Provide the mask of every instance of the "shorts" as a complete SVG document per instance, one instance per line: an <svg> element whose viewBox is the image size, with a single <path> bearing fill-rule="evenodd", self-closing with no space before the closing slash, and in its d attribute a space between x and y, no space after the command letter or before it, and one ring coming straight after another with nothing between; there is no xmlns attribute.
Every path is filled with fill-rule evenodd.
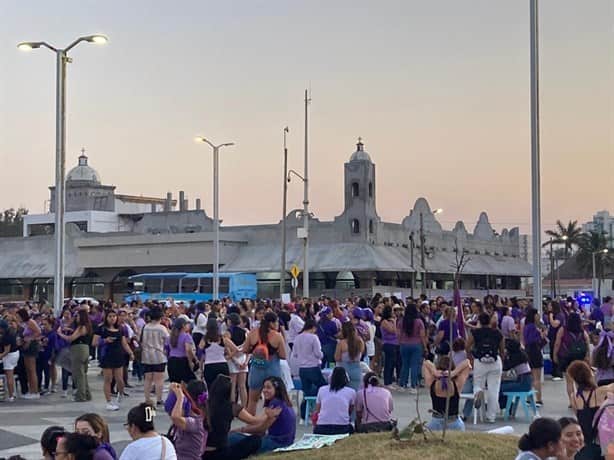
<svg viewBox="0 0 614 460"><path fill-rule="evenodd" d="M531 369L538 369L544 367L542 351L538 343L532 343L527 346L526 351L529 361L529 365Z"/></svg>
<svg viewBox="0 0 614 460"><path fill-rule="evenodd" d="M248 382L248 388L251 390L260 391L266 378L273 376L281 378L282 375L279 358L276 356L268 361L264 361L264 365L256 365L252 362L249 367Z"/></svg>
<svg viewBox="0 0 614 460"><path fill-rule="evenodd" d="M143 372L144 374L151 373L164 373L166 369L166 363L161 363L159 364L142 364L143 368Z"/></svg>
<svg viewBox="0 0 614 460"><path fill-rule="evenodd" d="M20 355L20 351L18 349L17 351L8 353L2 360L4 370L7 371L11 371L15 369L17 367Z"/></svg>

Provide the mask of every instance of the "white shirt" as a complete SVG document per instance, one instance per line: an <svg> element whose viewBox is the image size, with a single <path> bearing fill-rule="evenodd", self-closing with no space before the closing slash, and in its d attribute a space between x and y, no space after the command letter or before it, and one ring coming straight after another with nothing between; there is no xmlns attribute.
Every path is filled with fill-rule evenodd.
<svg viewBox="0 0 614 460"><path fill-rule="evenodd" d="M119 460L128 460L161 459L162 451L161 439L166 445L166 454L163 460L177 460L176 452L173 445L167 438L160 436L154 437L145 437L134 441L127 445L121 455Z"/></svg>
<svg viewBox="0 0 614 460"><path fill-rule="evenodd" d="M350 415L349 408L355 405L356 395L355 390L347 386L336 392L332 392L329 385L319 387L316 401L320 406L320 411L317 424L322 425L348 425L350 422Z"/></svg>
<svg viewBox="0 0 614 460"><path fill-rule="evenodd" d="M195 322L195 327L194 325L193 333L199 333L203 335L207 334L206 333L206 325L208 321L208 316L204 313L198 313L197 315L198 317Z"/></svg>
<svg viewBox="0 0 614 460"><path fill-rule="evenodd" d="M291 318L289 322L289 325L287 333L287 343L294 343L296 337L302 330L304 326L304 320L297 314L292 314Z"/></svg>

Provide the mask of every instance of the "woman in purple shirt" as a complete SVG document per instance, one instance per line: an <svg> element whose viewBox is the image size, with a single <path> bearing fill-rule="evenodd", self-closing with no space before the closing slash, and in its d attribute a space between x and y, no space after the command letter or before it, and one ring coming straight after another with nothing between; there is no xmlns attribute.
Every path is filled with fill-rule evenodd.
<svg viewBox="0 0 614 460"><path fill-rule="evenodd" d="M396 320L393 314L393 310L391 305L386 305L382 311L381 330L384 359L384 385L391 387L394 382L393 375L396 369L396 379L400 374L399 345L396 324Z"/></svg>
<svg viewBox="0 0 614 460"><path fill-rule="evenodd" d="M264 380L262 395L264 399L264 406L266 417L264 421L254 424L244 426L239 429L237 433L256 434L267 432L262 438L261 446L258 453L262 453L269 452L281 447L286 447L290 445L294 442L296 431L296 416L294 411L284 383L282 379L278 377L269 377ZM234 433L229 438L229 443L232 445L241 440L245 435Z"/></svg>
<svg viewBox="0 0 614 460"><path fill-rule="evenodd" d="M435 345L437 345L437 354L441 355L445 355L449 353L451 344L459 336L458 329L455 321L456 319L456 311L454 307L448 306L444 312L444 319L439 322L438 332L435 338ZM452 332L450 335L450 326L452 326Z"/></svg>
<svg viewBox="0 0 614 460"><path fill-rule="evenodd" d="M177 318L173 324L168 343L168 372L170 381L179 383L184 382L186 383L196 378L194 374L193 369L198 367L198 362L195 353L195 349L192 337L189 332L189 323L183 318Z"/></svg>
<svg viewBox="0 0 614 460"><path fill-rule="evenodd" d="M523 339L525 349L529 358L529 363L531 370L533 385L536 391L536 404L542 406L541 383L541 375L543 371L543 360L542 349L545 344L545 331L539 330L536 324L539 320L539 312L534 308L529 308L526 313L525 324L523 330Z"/></svg>

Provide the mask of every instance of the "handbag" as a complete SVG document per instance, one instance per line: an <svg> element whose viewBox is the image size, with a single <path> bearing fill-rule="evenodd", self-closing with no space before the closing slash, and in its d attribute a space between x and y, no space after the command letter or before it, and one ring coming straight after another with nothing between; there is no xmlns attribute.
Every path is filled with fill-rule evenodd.
<svg viewBox="0 0 614 460"><path fill-rule="evenodd" d="M397 425L397 419L392 419L388 421L382 421L377 417L369 410L367 402L366 389L363 389L363 397L365 409L368 415L378 421L367 423L362 423L358 424L356 428L356 432L360 433L364 433L383 432L392 431Z"/></svg>

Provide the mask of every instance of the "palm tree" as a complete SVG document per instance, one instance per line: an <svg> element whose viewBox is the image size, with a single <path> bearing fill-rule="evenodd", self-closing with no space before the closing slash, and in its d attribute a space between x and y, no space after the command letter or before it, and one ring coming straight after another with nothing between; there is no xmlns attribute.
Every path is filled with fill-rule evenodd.
<svg viewBox="0 0 614 460"><path fill-rule="evenodd" d="M577 257L577 264L582 273L589 274L592 276L593 261L593 255L595 255L595 268L597 280L597 294L600 295L601 280L606 272L606 268L610 268L614 267L614 258L612 252L604 253L600 252L607 248L608 241L605 232L590 231L590 232L581 234L579 238Z"/></svg>
<svg viewBox="0 0 614 460"><path fill-rule="evenodd" d="M570 221L565 225L558 219L556 225L556 230L546 230L546 234L552 238L552 244L564 244L565 252L565 258L567 259L572 251L574 245L579 246L581 234L582 236L582 231L578 224L578 220ZM544 247L550 244L550 241L543 244Z"/></svg>

